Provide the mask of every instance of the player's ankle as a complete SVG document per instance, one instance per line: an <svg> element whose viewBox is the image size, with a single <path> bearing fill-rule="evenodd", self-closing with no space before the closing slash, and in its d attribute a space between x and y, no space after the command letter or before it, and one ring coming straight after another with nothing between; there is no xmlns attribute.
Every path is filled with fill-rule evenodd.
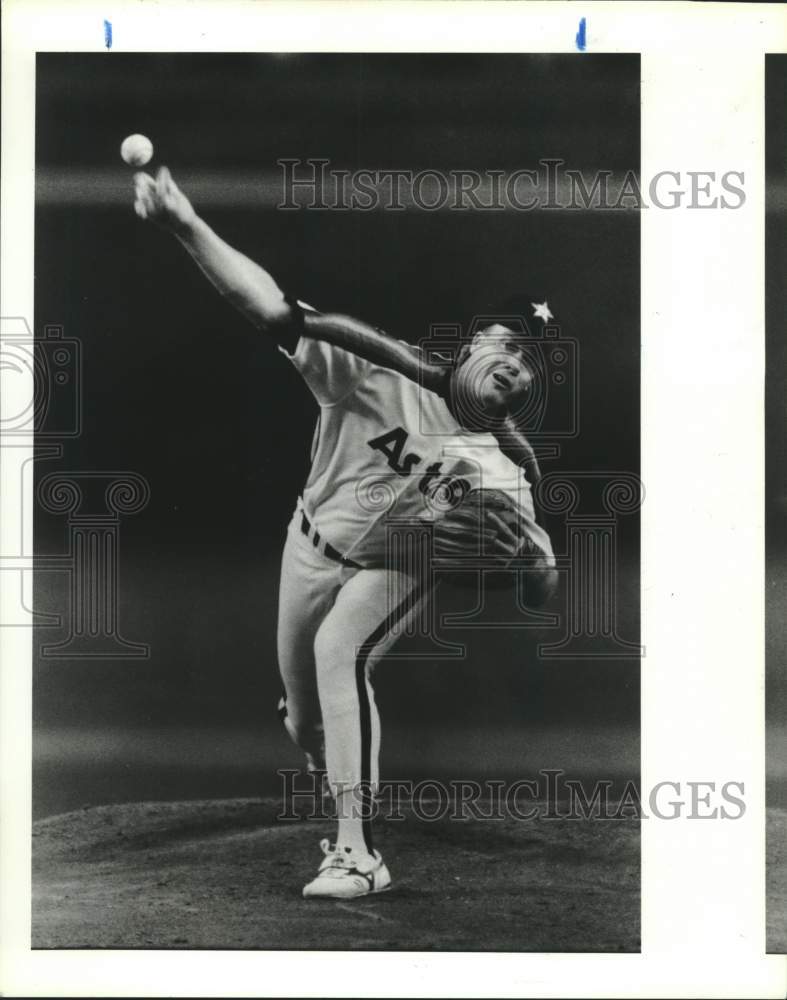
<svg viewBox="0 0 787 1000"><path fill-rule="evenodd" d="M349 824L340 822L335 841L337 850L348 853L353 853L358 856L362 857L366 855L373 856L371 849L369 848L363 835L362 829L358 823L358 830L353 829L353 824Z"/></svg>
<svg viewBox="0 0 787 1000"><path fill-rule="evenodd" d="M346 853L351 853L362 857L366 855L374 856L372 851L367 845L362 835L358 836L341 830L337 833L335 842L337 850Z"/></svg>
<svg viewBox="0 0 787 1000"><path fill-rule="evenodd" d="M338 853L348 855L352 854L356 857L365 858L365 857L374 858L374 856L365 845L349 844L343 841L337 841L335 848Z"/></svg>

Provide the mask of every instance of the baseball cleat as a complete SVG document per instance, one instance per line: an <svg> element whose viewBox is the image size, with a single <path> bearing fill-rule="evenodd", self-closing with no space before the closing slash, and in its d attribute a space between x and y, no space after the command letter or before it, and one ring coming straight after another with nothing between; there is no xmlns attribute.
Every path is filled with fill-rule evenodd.
<svg viewBox="0 0 787 1000"><path fill-rule="evenodd" d="M330 845L328 839L323 839L319 844L325 855L319 868L317 877L303 888L303 898L350 899L384 891L390 888L391 882L390 874L379 853L375 851L373 856L361 854L349 848L341 848L336 845Z"/></svg>

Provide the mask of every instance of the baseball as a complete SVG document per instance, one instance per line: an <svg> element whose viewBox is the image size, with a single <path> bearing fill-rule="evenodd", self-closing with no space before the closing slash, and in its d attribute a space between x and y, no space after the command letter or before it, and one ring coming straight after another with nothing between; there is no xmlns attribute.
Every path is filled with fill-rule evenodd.
<svg viewBox="0 0 787 1000"><path fill-rule="evenodd" d="M150 140L146 136L139 134L133 134L126 137L121 144L120 151L121 156L125 163L131 166L138 167L143 166L149 162L153 155L153 146Z"/></svg>

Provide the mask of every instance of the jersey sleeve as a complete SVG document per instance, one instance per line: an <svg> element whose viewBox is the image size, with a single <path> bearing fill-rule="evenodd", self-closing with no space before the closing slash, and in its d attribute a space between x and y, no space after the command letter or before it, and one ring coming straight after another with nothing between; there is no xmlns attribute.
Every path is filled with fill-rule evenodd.
<svg viewBox="0 0 787 1000"><path fill-rule="evenodd" d="M294 344L282 345L278 347L289 359L300 373L320 405L330 406L345 398L362 380L372 366L371 362L341 348L301 333ZM314 308L298 300L296 305L302 309L314 312Z"/></svg>

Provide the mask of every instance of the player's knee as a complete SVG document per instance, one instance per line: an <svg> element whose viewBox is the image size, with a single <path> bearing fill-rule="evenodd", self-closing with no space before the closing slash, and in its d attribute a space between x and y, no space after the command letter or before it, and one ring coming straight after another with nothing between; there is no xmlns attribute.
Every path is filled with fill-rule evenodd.
<svg viewBox="0 0 787 1000"><path fill-rule="evenodd" d="M356 651L353 639L335 629L323 627L318 632L314 642L314 656L317 666L317 683L320 693L320 703L325 711L339 711L351 705L356 697Z"/></svg>
<svg viewBox="0 0 787 1000"><path fill-rule="evenodd" d="M352 640L337 630L323 626L319 629L315 639L314 650L317 669L318 681L330 675L336 678L342 674L352 675L354 670L354 650Z"/></svg>
<svg viewBox="0 0 787 1000"><path fill-rule="evenodd" d="M321 630L317 635L315 642L315 655L317 674L317 680L323 716L334 718L339 715L357 712L359 695L358 687L357 650L352 637L327 630Z"/></svg>

